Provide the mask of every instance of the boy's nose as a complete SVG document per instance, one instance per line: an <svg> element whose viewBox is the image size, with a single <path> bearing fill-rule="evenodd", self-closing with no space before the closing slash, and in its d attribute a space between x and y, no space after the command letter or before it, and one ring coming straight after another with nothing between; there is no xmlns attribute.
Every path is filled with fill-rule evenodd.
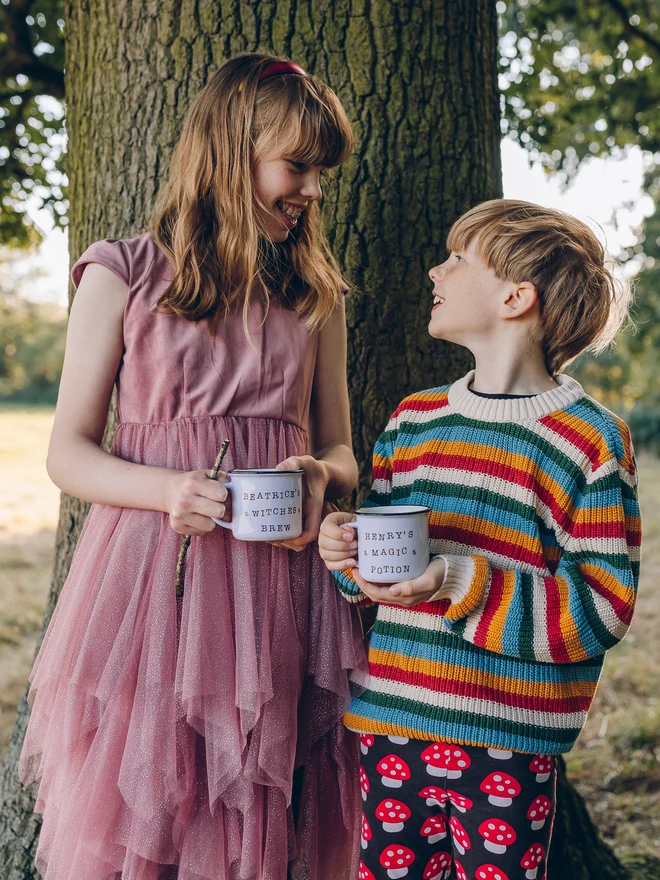
<svg viewBox="0 0 660 880"><path fill-rule="evenodd" d="M439 265L430 269L428 274L431 280L435 283L441 282L444 275L443 265Z"/></svg>

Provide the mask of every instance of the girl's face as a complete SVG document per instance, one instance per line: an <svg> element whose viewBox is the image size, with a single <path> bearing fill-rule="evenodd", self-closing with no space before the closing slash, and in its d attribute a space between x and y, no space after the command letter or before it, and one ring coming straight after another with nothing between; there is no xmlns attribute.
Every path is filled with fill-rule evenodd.
<svg viewBox="0 0 660 880"><path fill-rule="evenodd" d="M284 242L306 208L321 197L320 181L323 167L318 165L307 165L299 162L279 146L267 152L255 164L253 174L253 182L258 199L257 210L264 224L269 238L276 242Z"/></svg>

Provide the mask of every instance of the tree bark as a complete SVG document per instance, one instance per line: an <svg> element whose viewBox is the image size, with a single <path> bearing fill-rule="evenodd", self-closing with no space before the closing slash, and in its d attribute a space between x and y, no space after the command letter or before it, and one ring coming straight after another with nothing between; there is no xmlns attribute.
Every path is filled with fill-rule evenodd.
<svg viewBox="0 0 660 880"><path fill-rule="evenodd" d="M357 141L356 152L326 192L324 209L333 248L356 290L348 299L350 389L355 448L360 467L360 485L352 501L362 498L369 481L371 448L396 404L409 391L448 382L462 374L470 363L467 351L429 339L426 330L430 308L429 268L443 258L445 236L453 220L475 202L501 195L497 74L497 29L492 0L274 0L252 3L206 0L66 0L66 12L70 197L70 250L74 259L95 239L128 237L144 230L188 103L221 61L236 51L262 49L288 54L328 82L339 93L353 123ZM32 880L39 820L31 814L34 792L19 786L16 765L29 713L23 699L0 780L0 863L4 880ZM562 868L562 877L607 880L626 876L596 836L578 798L563 779L553 863L559 865L570 852L573 874ZM65 577L88 506L72 498L63 497L51 591L44 623L46 627ZM588 862L569 821L577 815L601 862Z"/></svg>

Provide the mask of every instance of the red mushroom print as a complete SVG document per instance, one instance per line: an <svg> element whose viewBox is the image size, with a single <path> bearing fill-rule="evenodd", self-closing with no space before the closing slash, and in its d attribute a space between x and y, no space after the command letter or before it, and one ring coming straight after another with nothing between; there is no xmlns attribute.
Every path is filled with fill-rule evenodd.
<svg viewBox="0 0 660 880"><path fill-rule="evenodd" d="M363 801L366 801L368 792L370 791L370 783L364 768L360 765L360 785L362 796Z"/></svg>
<svg viewBox="0 0 660 880"><path fill-rule="evenodd" d="M377 880L373 874L367 866L360 860L358 876L359 880Z"/></svg>
<svg viewBox="0 0 660 880"><path fill-rule="evenodd" d="M426 799L426 803L428 806L437 805L443 809L449 797L449 792L434 786L427 786L418 793L418 796Z"/></svg>
<svg viewBox="0 0 660 880"><path fill-rule="evenodd" d="M387 737L390 742L401 745L409 743L409 738L405 736L388 735Z"/></svg>
<svg viewBox="0 0 660 880"><path fill-rule="evenodd" d="M539 866L543 860L545 855L544 847L539 843L533 843L528 849L524 855L520 863L521 867L526 869L525 877L529 880L535 880Z"/></svg>
<svg viewBox="0 0 660 880"><path fill-rule="evenodd" d="M451 868L451 855L446 852L438 852L431 857L424 870L423 875L423 880L445 880L450 876Z"/></svg>
<svg viewBox="0 0 660 880"><path fill-rule="evenodd" d="M499 760L507 760L511 758L513 754L513 752L509 750L502 750L494 748L488 748L487 753L493 758Z"/></svg>
<svg viewBox="0 0 660 880"><path fill-rule="evenodd" d="M368 843L372 838L372 833L367 819L363 811L361 822L361 847L366 850Z"/></svg>
<svg viewBox="0 0 660 880"><path fill-rule="evenodd" d="M550 815L552 811L552 804L548 797L544 795L539 795L532 802L527 813L527 817L531 822L531 830L540 830L544 825L546 820Z"/></svg>
<svg viewBox="0 0 660 880"><path fill-rule="evenodd" d="M466 752L456 745L451 745L448 749L445 758L446 762L447 774L447 779L457 779L461 777L463 771L470 767L471 761Z"/></svg>
<svg viewBox="0 0 660 880"><path fill-rule="evenodd" d="M362 753L366 755L375 742L375 737L371 734L360 734L360 748Z"/></svg>
<svg viewBox="0 0 660 880"><path fill-rule="evenodd" d="M453 842L455 847L461 855L465 854L466 850L470 849L471 845L469 837L466 832L461 823L456 817L451 817L449 821L449 825L451 829Z"/></svg>
<svg viewBox="0 0 660 880"><path fill-rule="evenodd" d="M391 797L380 802L377 807L375 813L377 818L382 822L384 831L390 833L398 832L404 829L404 823L411 817L411 810L403 803Z"/></svg>
<svg viewBox="0 0 660 880"><path fill-rule="evenodd" d="M452 805L458 810L463 813L472 808L473 804L472 800L452 790L446 790L446 796Z"/></svg>
<svg viewBox="0 0 660 880"><path fill-rule="evenodd" d="M440 777L446 777L446 768L444 755L444 751L447 746L443 743L433 743L422 751L420 758L427 764L426 770L430 775Z"/></svg>
<svg viewBox="0 0 660 880"><path fill-rule="evenodd" d="M401 787L403 781L410 779L410 769L404 760L393 754L384 757L377 765L377 769L381 776L382 784L388 787L395 788Z"/></svg>
<svg viewBox="0 0 660 880"><path fill-rule="evenodd" d="M488 794L488 799L490 803L497 806L506 807L511 806L514 797L517 797L521 792L521 786L513 777L505 773L495 772L488 775L483 781L480 786L480 790Z"/></svg>
<svg viewBox="0 0 660 880"><path fill-rule="evenodd" d="M553 756L545 755L535 755L529 765L529 769L536 774L536 779L537 783L542 783L547 781L555 765L555 761Z"/></svg>
<svg viewBox="0 0 660 880"><path fill-rule="evenodd" d="M456 880L469 880L468 876L466 872L461 863L456 860L455 859L454 864L455 868Z"/></svg>
<svg viewBox="0 0 660 880"><path fill-rule="evenodd" d="M427 747L421 754L421 758L427 765L427 771L430 775L452 779L460 778L462 772L470 766L471 761L466 752L456 745L436 742Z"/></svg>
<svg viewBox="0 0 660 880"><path fill-rule="evenodd" d="M483 821L478 829L479 834L484 838L484 847L491 852L498 854L502 854L506 852L507 847L513 844L516 839L516 834L511 825L499 818L493 818Z"/></svg>
<svg viewBox="0 0 660 880"><path fill-rule="evenodd" d="M502 869L492 864L484 864L478 867L475 876L477 880L510 880L502 870Z"/></svg>
<svg viewBox="0 0 660 880"><path fill-rule="evenodd" d="M396 880L407 875L409 867L415 861L415 856L412 850L405 846L399 845L393 845L383 850L380 857L380 864L387 870L387 874L392 880Z"/></svg>
<svg viewBox="0 0 660 880"><path fill-rule="evenodd" d="M423 837L426 837L429 844L433 844L440 840L444 839L447 835L447 820L443 813L427 818L422 826L420 833Z"/></svg>

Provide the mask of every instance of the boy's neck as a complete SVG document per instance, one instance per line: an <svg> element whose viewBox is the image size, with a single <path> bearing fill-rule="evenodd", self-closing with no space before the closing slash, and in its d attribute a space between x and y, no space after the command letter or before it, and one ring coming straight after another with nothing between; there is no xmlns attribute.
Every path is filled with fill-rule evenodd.
<svg viewBox="0 0 660 880"><path fill-rule="evenodd" d="M478 392L490 394L532 395L540 394L557 387L557 383L548 373L541 351L527 348L523 351L511 346L500 345L484 350L473 349L475 360L475 374L470 389Z"/></svg>

